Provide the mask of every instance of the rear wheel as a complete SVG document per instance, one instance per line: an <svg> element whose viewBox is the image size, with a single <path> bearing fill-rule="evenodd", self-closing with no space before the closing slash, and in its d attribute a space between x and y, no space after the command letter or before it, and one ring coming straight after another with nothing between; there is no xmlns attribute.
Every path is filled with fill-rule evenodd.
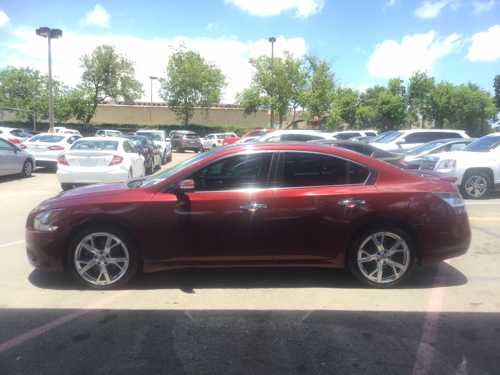
<svg viewBox="0 0 500 375"><path fill-rule="evenodd" d="M462 185L461 184L462 195L467 198L476 199L480 199L484 198L488 195L491 190L491 181L487 174L480 172L473 172L471 173L467 173L464 177Z"/></svg>
<svg viewBox="0 0 500 375"><path fill-rule="evenodd" d="M171 150L167 159L167 162L171 162L172 160L172 150Z"/></svg>
<svg viewBox="0 0 500 375"><path fill-rule="evenodd" d="M128 179L132 178L133 177L133 173L132 168L130 168L128 174Z"/></svg>
<svg viewBox="0 0 500 375"><path fill-rule="evenodd" d="M352 244L348 251L347 258L348 266L353 275L364 284L371 287L384 288L392 287L401 283L409 276L414 267L416 259L416 251L414 243L408 235L402 230L396 227L378 227L363 232Z"/></svg>
<svg viewBox="0 0 500 375"><path fill-rule="evenodd" d="M124 284L136 273L139 262L139 251L133 239L125 232L116 228L101 225L98 227L94 226L84 229L75 236L69 248L67 259L69 268L73 276L81 283L88 287L96 289L112 289L120 286Z"/></svg>
<svg viewBox="0 0 500 375"><path fill-rule="evenodd" d="M27 178L25 177L30 177L33 171L33 164L30 160L26 160L24 163L21 173L21 176Z"/></svg>
<svg viewBox="0 0 500 375"><path fill-rule="evenodd" d="M202 153L204 150L202 145L200 145L200 147L198 151L200 153Z"/></svg>
<svg viewBox="0 0 500 375"><path fill-rule="evenodd" d="M165 165L167 161L166 156L166 149L165 151L161 158L161 165Z"/></svg>
<svg viewBox="0 0 500 375"><path fill-rule="evenodd" d="M63 191L65 191L69 190L73 188L73 184L65 183L61 183L61 187Z"/></svg>
<svg viewBox="0 0 500 375"><path fill-rule="evenodd" d="M214 143L212 146L212 149L215 149L217 147Z"/></svg>

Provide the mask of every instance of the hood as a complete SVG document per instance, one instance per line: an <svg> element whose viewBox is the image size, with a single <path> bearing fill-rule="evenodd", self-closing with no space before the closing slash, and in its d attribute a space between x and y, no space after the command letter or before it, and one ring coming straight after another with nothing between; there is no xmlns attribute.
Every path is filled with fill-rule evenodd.
<svg viewBox="0 0 500 375"><path fill-rule="evenodd" d="M424 157L429 158L431 157L441 159L458 159L462 162L466 161L479 160L497 159L498 155L490 152L482 152L464 151L456 151L441 153L434 154Z"/></svg>

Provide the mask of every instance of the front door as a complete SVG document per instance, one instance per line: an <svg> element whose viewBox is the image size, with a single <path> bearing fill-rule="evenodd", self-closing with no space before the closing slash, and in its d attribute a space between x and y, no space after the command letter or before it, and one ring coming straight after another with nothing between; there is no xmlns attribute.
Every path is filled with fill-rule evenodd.
<svg viewBox="0 0 500 375"><path fill-rule="evenodd" d="M151 227L153 242L153 261L178 266L188 265L198 262L221 264L227 261L255 262L272 260L268 242L269 234L269 213L271 209L273 191L266 188L273 153L246 153L230 156L211 163L182 178L195 180L195 192L187 193L157 193L151 203Z"/></svg>

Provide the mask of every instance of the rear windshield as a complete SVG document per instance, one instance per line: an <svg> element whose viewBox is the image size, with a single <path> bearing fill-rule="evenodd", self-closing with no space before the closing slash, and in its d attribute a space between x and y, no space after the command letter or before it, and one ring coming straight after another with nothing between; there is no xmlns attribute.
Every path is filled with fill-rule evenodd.
<svg viewBox="0 0 500 375"><path fill-rule="evenodd" d="M148 142L146 138L142 136L141 137L135 136L128 136L124 138L126 138L130 140L136 147L148 147Z"/></svg>
<svg viewBox="0 0 500 375"><path fill-rule="evenodd" d="M162 133L154 132L137 132L136 135L138 135L145 136L150 138L154 141L163 141L163 138Z"/></svg>
<svg viewBox="0 0 500 375"><path fill-rule="evenodd" d="M65 137L66 136L48 135L37 135L39 136L35 136L30 139L29 142L52 143L56 143L62 141Z"/></svg>
<svg viewBox="0 0 500 375"><path fill-rule="evenodd" d="M117 150L118 146L118 142L114 141L98 140L93 141L89 140L79 140L74 143L70 150L94 151L102 151L107 150L111 151L113 150Z"/></svg>
<svg viewBox="0 0 500 375"><path fill-rule="evenodd" d="M24 132L25 131L19 130L15 129L17 130L11 130L10 133L15 136L20 137L29 137L29 135Z"/></svg>
<svg viewBox="0 0 500 375"><path fill-rule="evenodd" d="M486 136L478 140L471 143L467 146L460 151L479 152L489 152L495 150L500 150L500 136Z"/></svg>
<svg viewBox="0 0 500 375"><path fill-rule="evenodd" d="M116 137L120 137L124 135L121 132L117 131L109 131L107 132L108 136Z"/></svg>
<svg viewBox="0 0 500 375"><path fill-rule="evenodd" d="M186 134L185 137L187 139L196 139L200 138L195 134L193 133L191 134Z"/></svg>

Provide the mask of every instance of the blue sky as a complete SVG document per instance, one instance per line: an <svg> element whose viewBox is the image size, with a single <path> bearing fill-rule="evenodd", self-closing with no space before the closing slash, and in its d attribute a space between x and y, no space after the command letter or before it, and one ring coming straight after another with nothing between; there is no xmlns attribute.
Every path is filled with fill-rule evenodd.
<svg viewBox="0 0 500 375"><path fill-rule="evenodd" d="M239 0L130 1L126 0L99 2L85 0L77 2L52 0L46 3L31 1L4 2L0 6L0 66L28 66L47 72L47 42L35 34L35 29L44 26L63 29L63 38L53 41L53 74L69 85L77 85L80 76L79 57L85 52L90 52L99 44L113 44L117 50L136 62L137 78L144 84L145 100L150 98L150 76L163 76L170 52L181 42L198 51L206 58L219 64L230 79L223 102L233 102L234 95L249 85L252 72L246 58L271 52L269 37L276 36L275 54L279 56L282 50L288 50L299 56L312 51L321 57L335 61L334 68L344 85L360 90L378 84L385 85L390 78L408 79L415 70L426 70L439 81L445 80L457 85L470 81L491 92L494 76L500 74L500 0L461 0L417 1L393 0L352 2L325 0ZM159 100L155 87L153 100Z"/></svg>

